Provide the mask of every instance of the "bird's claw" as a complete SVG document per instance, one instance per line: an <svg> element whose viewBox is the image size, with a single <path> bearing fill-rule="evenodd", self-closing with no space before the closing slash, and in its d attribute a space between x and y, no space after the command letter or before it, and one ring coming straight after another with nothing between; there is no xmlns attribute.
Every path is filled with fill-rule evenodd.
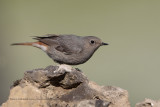
<svg viewBox="0 0 160 107"><path fill-rule="evenodd" d="M60 64L62 65L59 65L58 69L55 70L54 73L58 73L59 72L60 73L64 71L66 72L70 72L74 69L70 66L65 64Z"/></svg>

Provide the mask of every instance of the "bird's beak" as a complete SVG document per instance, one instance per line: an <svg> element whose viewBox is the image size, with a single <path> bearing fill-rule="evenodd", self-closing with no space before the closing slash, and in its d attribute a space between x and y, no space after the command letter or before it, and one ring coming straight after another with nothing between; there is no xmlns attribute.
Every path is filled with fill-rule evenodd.
<svg viewBox="0 0 160 107"><path fill-rule="evenodd" d="M101 46L106 45L110 45L107 43L102 42Z"/></svg>

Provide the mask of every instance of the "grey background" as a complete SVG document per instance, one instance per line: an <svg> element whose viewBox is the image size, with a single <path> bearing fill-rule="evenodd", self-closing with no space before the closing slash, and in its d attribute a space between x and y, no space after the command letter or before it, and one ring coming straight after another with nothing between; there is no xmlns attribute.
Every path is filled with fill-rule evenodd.
<svg viewBox="0 0 160 107"><path fill-rule="evenodd" d="M137 102L144 100L144 98L151 98L157 100L160 98L159 92L160 88L159 82L160 68L160 0L44 0L0 0L0 71L0 103L4 102L7 98L9 93L9 89L13 81L22 78L24 71L39 68L43 68L49 65L57 65L42 51L35 48L22 46L12 47L10 45L11 43L20 42L24 42L35 41L29 36L34 36L48 34L75 34L84 36L91 35L101 38L105 42L109 43L110 45L105 47L101 47L87 63L75 67L80 68L87 75L89 79L96 82L101 85L109 85L118 86L129 91L129 99L131 102L132 106Z"/></svg>

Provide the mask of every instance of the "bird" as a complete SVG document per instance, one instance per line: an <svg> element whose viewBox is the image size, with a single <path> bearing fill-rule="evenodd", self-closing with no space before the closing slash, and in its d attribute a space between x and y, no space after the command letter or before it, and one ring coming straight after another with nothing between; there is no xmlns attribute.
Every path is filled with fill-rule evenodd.
<svg viewBox="0 0 160 107"><path fill-rule="evenodd" d="M38 48L42 50L54 61L60 64L73 65L77 65L82 64L89 60L95 52L100 46L108 45L108 43L103 43L101 39L95 36L79 36L71 34L65 34L67 35L61 34L62 35L51 34L47 34L49 35L40 36L36 36L32 39L38 40L34 42L16 43L10 44L13 45L23 45L32 46Z"/></svg>

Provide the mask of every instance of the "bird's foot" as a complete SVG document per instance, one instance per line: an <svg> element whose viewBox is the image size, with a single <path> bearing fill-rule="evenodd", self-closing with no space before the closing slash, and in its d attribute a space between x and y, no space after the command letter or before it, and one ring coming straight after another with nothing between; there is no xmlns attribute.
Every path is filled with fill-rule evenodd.
<svg viewBox="0 0 160 107"><path fill-rule="evenodd" d="M69 65L63 64L59 65L58 64L58 69L54 71L54 73L66 71L66 72L70 72L74 69Z"/></svg>

